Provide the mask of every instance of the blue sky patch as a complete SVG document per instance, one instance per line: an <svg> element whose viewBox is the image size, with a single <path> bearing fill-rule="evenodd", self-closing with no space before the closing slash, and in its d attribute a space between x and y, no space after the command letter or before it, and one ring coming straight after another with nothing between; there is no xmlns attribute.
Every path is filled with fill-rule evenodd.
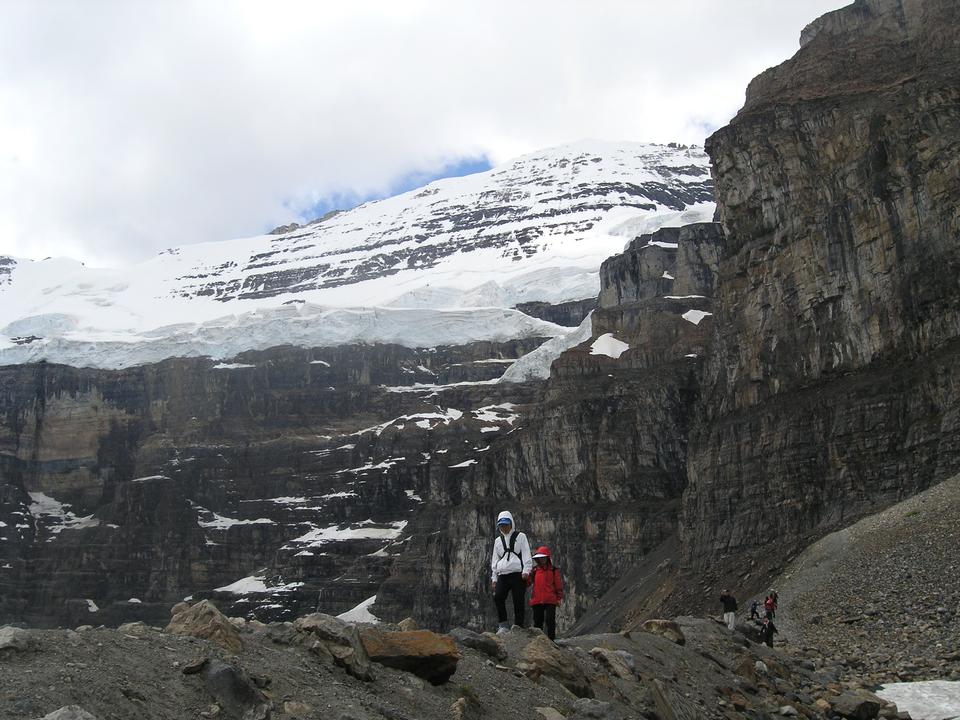
<svg viewBox="0 0 960 720"><path fill-rule="evenodd" d="M465 157L450 163L435 171L413 170L393 180L385 191L362 194L350 192L329 194L320 199L317 203L304 209L300 213L301 222L308 222L336 209L344 210L352 208L365 202L391 197L423 186L435 180L452 177L459 177L489 170L493 166L485 155L478 157Z"/></svg>

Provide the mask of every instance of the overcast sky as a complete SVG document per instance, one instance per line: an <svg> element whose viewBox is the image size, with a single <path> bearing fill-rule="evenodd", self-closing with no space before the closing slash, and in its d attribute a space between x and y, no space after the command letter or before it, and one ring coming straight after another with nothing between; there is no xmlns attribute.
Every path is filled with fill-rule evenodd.
<svg viewBox="0 0 960 720"><path fill-rule="evenodd" d="M746 83L760 71L793 55L802 26L825 12L847 4L844 0L588 0L402 0L326 2L0 0L0 253L32 258L66 254L97 265L129 263L173 245L254 235L328 207L395 192L432 177L480 169L529 151L582 139L700 142L740 108Z"/></svg>

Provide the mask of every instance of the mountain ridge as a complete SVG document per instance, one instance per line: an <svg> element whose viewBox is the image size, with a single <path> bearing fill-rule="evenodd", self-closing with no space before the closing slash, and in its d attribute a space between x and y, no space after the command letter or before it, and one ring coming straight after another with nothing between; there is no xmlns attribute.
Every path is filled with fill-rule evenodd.
<svg viewBox="0 0 960 720"><path fill-rule="evenodd" d="M89 268L65 258L37 262L8 259L0 266L0 362L17 363L41 360L115 368L174 356L211 354L210 347L192 347L183 333L202 339L209 322L221 328L250 313L270 312L281 326L289 306L312 305L315 310L382 307L428 309L497 307L510 310L519 303L579 301L597 295L599 263L620 249L638 226L652 228L712 216L712 182L703 150L693 147L592 141L578 143L529 154L482 173L435 181L424 187L327 216L284 233L174 247L136 266L119 269ZM398 339L386 327L346 338L285 336L281 328L275 344L323 345L332 342L394 342ZM474 327L490 330L489 338L530 337L529 320L518 314L493 323L481 314ZM443 344L480 339L478 334L446 334L427 344ZM242 326L229 344L232 352L265 347L260 345L243 346ZM136 352L119 352L110 342L136 346ZM546 336L553 334L547 325L533 331ZM178 347L160 348L159 337Z"/></svg>

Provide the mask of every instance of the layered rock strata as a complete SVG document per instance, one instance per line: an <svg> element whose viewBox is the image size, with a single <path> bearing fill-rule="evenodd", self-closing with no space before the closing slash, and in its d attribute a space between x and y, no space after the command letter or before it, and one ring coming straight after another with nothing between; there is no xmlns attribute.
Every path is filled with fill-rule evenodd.
<svg viewBox="0 0 960 720"><path fill-rule="evenodd" d="M698 579L726 573L753 584L815 536L917 492L960 470L960 103L960 7L953 1L862 0L820 19L803 33L803 46L795 57L752 81L743 110L706 144L714 165L719 213L729 239L719 264L714 345L705 370L703 406L691 437L688 486L683 501L683 562Z"/></svg>
<svg viewBox="0 0 960 720"><path fill-rule="evenodd" d="M489 628L495 620L489 586L489 554L495 534L494 521L498 511L509 507L534 544L549 544L569 586L559 617L560 628L570 627L625 571L676 535L681 494L686 485L687 437L698 395L697 373L710 336L712 294L716 265L723 239L719 225L708 223L641 236L602 266L600 307L594 312L592 338L556 359L542 401L527 411L510 435L499 440L470 467L451 469L433 468L431 500L412 526L413 538L378 594L376 611L390 620L412 615L432 626L444 627L457 623ZM619 354L608 347L627 348Z"/></svg>
<svg viewBox="0 0 960 720"><path fill-rule="evenodd" d="M316 608L341 613L373 595L408 536L407 525L431 495L431 464L445 467L468 461L497 437L510 432L522 406L537 399L537 387L494 384L504 367L541 341L530 340L415 351L395 346L349 346L309 350L286 348L247 354L228 364L187 358L119 371L80 369L44 364L0 368L0 618L34 625L164 619L173 603L189 595L212 597L236 614L287 619Z"/></svg>

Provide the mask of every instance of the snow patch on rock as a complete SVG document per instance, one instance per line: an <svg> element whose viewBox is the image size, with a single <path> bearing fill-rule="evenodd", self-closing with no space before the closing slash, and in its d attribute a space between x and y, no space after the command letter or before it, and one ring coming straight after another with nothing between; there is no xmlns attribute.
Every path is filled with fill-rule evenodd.
<svg viewBox="0 0 960 720"><path fill-rule="evenodd" d="M691 309L682 314L682 318L687 321L697 325L706 317L712 315L712 313L704 311Z"/></svg>
<svg viewBox="0 0 960 720"><path fill-rule="evenodd" d="M885 700L896 703L898 710L907 712L916 720L949 720L960 716L960 681L920 681L914 682L895 683L882 686L877 695Z"/></svg>
<svg viewBox="0 0 960 720"><path fill-rule="evenodd" d="M338 619L348 622L355 622L377 624L381 622L380 619L373 615L370 609L374 604L377 598L376 595L365 600L350 610L337 616Z"/></svg>
<svg viewBox="0 0 960 720"><path fill-rule="evenodd" d="M588 340L592 335L592 311L581 323L578 327L547 341L536 349L520 358L506 370L499 380L503 382L524 382L529 380L549 378L551 365L563 352Z"/></svg>
<svg viewBox="0 0 960 720"><path fill-rule="evenodd" d="M629 349L630 345L615 338L612 333L605 333L597 338L592 344L590 354L593 355L604 355L616 359Z"/></svg>

